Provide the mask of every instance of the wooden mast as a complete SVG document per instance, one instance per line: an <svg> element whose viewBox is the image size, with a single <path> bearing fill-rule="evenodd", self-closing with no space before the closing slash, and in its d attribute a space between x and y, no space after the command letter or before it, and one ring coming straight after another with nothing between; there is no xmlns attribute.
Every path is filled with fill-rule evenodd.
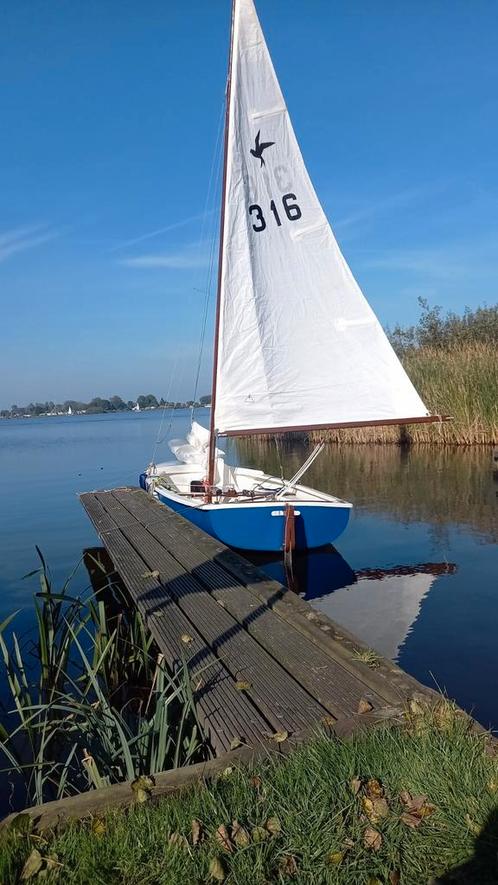
<svg viewBox="0 0 498 885"><path fill-rule="evenodd" d="M230 43L227 79L224 136L224 149L223 170L220 221L217 292L215 322L214 346L213 351L213 365L212 388L210 419L210 432L207 481L208 485L206 498L208 502L212 500L212 492L215 480L216 446L215 411L216 404L220 317L225 231L225 211L227 176L227 166L229 135L230 107L232 73L235 7L236 0L232 0Z"/></svg>

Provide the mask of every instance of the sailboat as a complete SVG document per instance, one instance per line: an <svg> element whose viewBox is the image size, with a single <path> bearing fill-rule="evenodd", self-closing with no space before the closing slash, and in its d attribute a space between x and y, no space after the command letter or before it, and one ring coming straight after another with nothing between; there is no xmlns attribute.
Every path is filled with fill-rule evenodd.
<svg viewBox="0 0 498 885"><path fill-rule="evenodd" d="M150 465L140 477L141 487L228 546L275 552L283 548L310 549L334 541L347 526L352 504L299 482L325 445L321 440L297 473L286 481L260 470L227 464L216 442L219 437L316 431L332 428L415 423L442 419L430 415L396 356L382 328L347 265L309 178L252 0L233 0L225 116L224 151L210 429L193 422L187 438L169 442L177 461Z"/></svg>
<svg viewBox="0 0 498 885"><path fill-rule="evenodd" d="M67 415L72 415L73 413L73 411L70 405L68 407Z"/></svg>
<svg viewBox="0 0 498 885"><path fill-rule="evenodd" d="M138 402L138 400L132 408L132 411L137 412L141 411L140 410L140 406Z"/></svg>

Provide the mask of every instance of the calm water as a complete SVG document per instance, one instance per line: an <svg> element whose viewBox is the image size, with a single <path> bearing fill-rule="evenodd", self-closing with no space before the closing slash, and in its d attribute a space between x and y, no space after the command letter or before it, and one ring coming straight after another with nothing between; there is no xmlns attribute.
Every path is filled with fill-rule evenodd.
<svg viewBox="0 0 498 885"><path fill-rule="evenodd" d="M306 481L350 500L355 505L349 527L336 546L298 558L294 570L294 588L321 609L425 683L440 686L485 724L498 728L498 695L496 688L498 669L498 546L498 476L493 476L491 451L403 452L394 447L345 447L324 452L307 476ZM35 543L44 551L55 580L65 579L87 546L94 546L97 538L76 496L82 491L136 483L138 474L150 459L159 428L160 413L146 413L0 421L0 621L13 610L20 609L17 620L20 633L32 624L31 596L37 585L21 577L37 566ZM278 473L281 459L287 475L293 474L303 456L299 446L290 446L277 455L274 445L232 443L234 458ZM253 557L270 575L283 579L280 558ZM175 413L171 436L183 435L188 423L188 413ZM81 588L87 583L83 568L75 579ZM162 444L160 459L167 459L166 444ZM206 424L208 412L197 417Z"/></svg>

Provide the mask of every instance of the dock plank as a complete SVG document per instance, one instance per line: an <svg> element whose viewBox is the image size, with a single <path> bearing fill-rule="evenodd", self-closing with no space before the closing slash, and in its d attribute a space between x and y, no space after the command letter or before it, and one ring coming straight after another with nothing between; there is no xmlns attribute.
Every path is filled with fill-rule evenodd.
<svg viewBox="0 0 498 885"><path fill-rule="evenodd" d="M383 700L366 682L351 673L314 644L291 624L285 621L262 600L256 597L213 559L209 559L191 539L184 534L183 521L155 518L148 526L148 530L160 542L169 549L180 564L191 572L223 607L290 673L303 685L312 696L337 718L347 715L358 708L361 699L365 698L375 707L382 706ZM147 517L147 502L140 496L117 490L112 494L141 521Z"/></svg>
<svg viewBox="0 0 498 885"><path fill-rule="evenodd" d="M308 732L325 719L340 735L352 721L357 721L360 701L366 698L378 720L400 706L416 692L425 692L422 686L384 658L374 672L359 662L354 652L364 647L359 641L240 556L137 488L123 488L83 494L81 499L133 601L137 605L170 668L185 660L196 688L195 701L199 719L216 755L227 751L235 738L241 738L250 746L264 745L272 731L286 731L297 736ZM245 691L237 691L236 681L247 683Z"/></svg>

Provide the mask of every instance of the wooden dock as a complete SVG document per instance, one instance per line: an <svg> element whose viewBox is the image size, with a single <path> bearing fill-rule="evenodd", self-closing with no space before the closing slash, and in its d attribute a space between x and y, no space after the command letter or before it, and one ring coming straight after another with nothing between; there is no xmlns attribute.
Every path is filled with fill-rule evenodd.
<svg viewBox="0 0 498 885"><path fill-rule="evenodd" d="M373 670L357 656L366 648L361 642L237 554L137 488L126 488L86 493L80 498L130 595L144 617L154 639L171 668L186 659L192 680L198 717L215 756L224 754L240 741L251 748L266 743L279 731L298 740L322 722L340 734L349 733L359 725L396 715L414 694L431 693L385 658L379 660Z"/></svg>

